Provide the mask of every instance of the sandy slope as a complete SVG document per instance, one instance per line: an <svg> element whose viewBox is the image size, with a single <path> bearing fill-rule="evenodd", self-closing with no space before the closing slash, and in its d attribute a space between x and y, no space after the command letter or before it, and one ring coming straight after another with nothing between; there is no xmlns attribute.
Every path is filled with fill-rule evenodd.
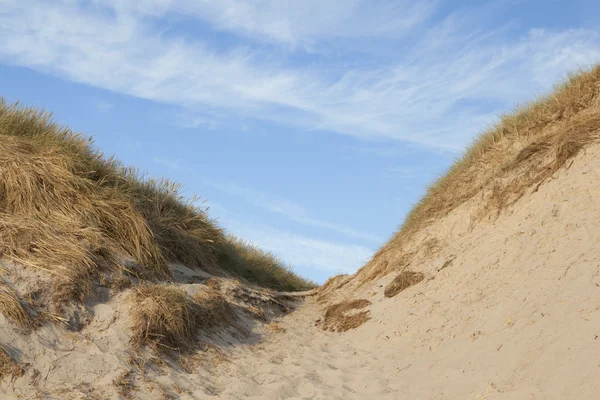
<svg viewBox="0 0 600 400"><path fill-rule="evenodd" d="M562 170L536 192L526 197L492 223L478 225L470 231L464 229L469 211L468 204L434 226L429 233L445 241L439 252L433 259L415 261L410 268L426 272L430 279L391 299L383 298L382 287L393 275L353 296L371 299L371 320L356 330L342 334L323 332L313 326L317 306L310 300L296 312L282 319L280 324L287 331L272 336L252 350L240 348L231 361L220 369L217 387L222 397L243 398L252 395L262 398L501 399L597 399L600 392L600 236L600 145L588 148L567 170ZM438 272L448 259L455 258L450 265ZM349 287L340 297L355 291Z"/></svg>
<svg viewBox="0 0 600 400"><path fill-rule="evenodd" d="M383 287L394 275L360 288L352 281L335 295L337 299L365 298L371 301L371 320L356 329L341 334L322 331L314 324L324 310L309 296L295 311L264 324L243 315L243 329L251 331L248 336L225 332L212 339L219 349L203 353L184 367L149 367L145 375L131 377L131 398L234 398L462 399L595 399L600 397L600 178L600 145L593 145L577 157L571 165L489 223L469 224L475 198L429 228L415 243L434 237L440 241L439 249L426 257L418 254L409 269L425 272L428 279L390 299L383 297ZM126 302L119 297L95 304L93 322L79 334L66 334L63 328L46 326L26 337L8 329L6 323L0 323L0 338L23 352L21 359L31 364L24 377L1 384L6 398L119 398L115 383L128 369L128 322L120 317Z"/></svg>

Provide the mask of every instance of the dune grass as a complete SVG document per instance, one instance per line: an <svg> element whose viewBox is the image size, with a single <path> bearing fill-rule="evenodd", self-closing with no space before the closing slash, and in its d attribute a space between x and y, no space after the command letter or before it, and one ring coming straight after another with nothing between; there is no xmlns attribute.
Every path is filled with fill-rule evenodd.
<svg viewBox="0 0 600 400"><path fill-rule="evenodd" d="M179 193L179 185L170 181L150 179L95 149L90 138L54 123L50 114L35 109L8 104L2 100L0 104L0 254L24 266L42 269L54 275L53 295L56 302L85 299L92 291L94 283L108 273L122 271L138 280L170 281L169 262L178 262L219 275L237 276L265 287L289 290L303 290L314 285L295 274L281 261L269 254L227 235L209 216L197 199L184 199Z"/></svg>
<svg viewBox="0 0 600 400"><path fill-rule="evenodd" d="M193 348L196 342L198 332L202 331L206 333L209 329L230 324L234 318L233 310L222 296L217 291L191 298L184 290L173 285L163 284L151 284L145 283L134 288L133 293L131 313L132 319L133 342L137 345L149 345L158 351L185 351Z"/></svg>
<svg viewBox="0 0 600 400"><path fill-rule="evenodd" d="M6 348L2 345L0 345L0 379L9 378L7 377L17 378L23 375L25 371L23 367L16 362L10 355Z"/></svg>
<svg viewBox="0 0 600 400"><path fill-rule="evenodd" d="M0 312L12 323L24 330L27 331L34 327L35 323L33 318L15 292L0 282Z"/></svg>
<svg viewBox="0 0 600 400"><path fill-rule="evenodd" d="M407 271L403 271L399 274L385 287L384 294L385 297L393 297L408 288L414 285L419 283L425 279L425 275L421 272Z"/></svg>
<svg viewBox="0 0 600 400"><path fill-rule="evenodd" d="M370 310L363 310L372 304L370 301L365 299L356 299L341 302L328 307L322 319L317 321L317 326L326 331L339 332L344 332L359 327L370 319Z"/></svg>
<svg viewBox="0 0 600 400"><path fill-rule="evenodd" d="M530 189L534 189L563 166L589 143L598 139L600 135L600 65L569 76L567 81L559 85L549 94L533 102L517 108L513 113L503 116L497 125L479 136L460 159L455 162L448 172L429 187L425 195L414 207L398 230L392 237L358 273L361 282L367 282L409 264L396 261L405 255L416 251L406 247L413 235L451 212L476 196L483 194L483 199L480 203L479 218L500 213L502 209L514 203Z"/></svg>
<svg viewBox="0 0 600 400"><path fill-rule="evenodd" d="M292 268L284 263L281 259L269 252L265 252L249 242L231 235L227 235L227 243L225 247L225 257L232 265L231 269L236 275L241 277L248 281L280 291L297 291L313 289L317 286L316 283L301 277L293 272Z"/></svg>

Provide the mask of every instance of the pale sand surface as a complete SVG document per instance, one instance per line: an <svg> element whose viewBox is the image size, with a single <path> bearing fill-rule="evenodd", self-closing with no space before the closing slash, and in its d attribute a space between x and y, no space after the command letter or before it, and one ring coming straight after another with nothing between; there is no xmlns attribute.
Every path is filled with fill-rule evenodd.
<svg viewBox="0 0 600 400"><path fill-rule="evenodd" d="M415 238L415 244L435 236L442 246L430 255L418 254L409 269L426 273L427 279L392 298L383 297L383 290L394 274L359 288L351 281L331 299L365 298L371 301L369 321L358 328L344 333L324 332L314 325L324 312L313 296L299 302L295 311L264 324L245 316L242 323L251 332L249 336L227 331L212 339L220 350L202 353L187 372L180 367L151 369L142 377L135 377L131 397L142 399L180 398L283 399L596 399L600 398L600 146L594 144L583 152L566 168L493 220L469 227L474 198ZM119 398L113 382L126 370L130 336L126 319L124 294L94 306L94 320L80 333L67 333L59 327L46 326L28 336L19 335L0 320L0 340L21 350L21 359L31 365L24 377L3 383L4 398Z"/></svg>

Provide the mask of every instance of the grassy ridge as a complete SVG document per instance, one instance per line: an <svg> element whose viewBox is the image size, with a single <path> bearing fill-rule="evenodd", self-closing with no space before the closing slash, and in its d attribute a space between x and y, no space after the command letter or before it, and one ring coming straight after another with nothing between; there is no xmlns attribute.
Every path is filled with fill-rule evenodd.
<svg viewBox="0 0 600 400"><path fill-rule="evenodd" d="M526 191L541 183L559 169L589 143L598 139L600 130L600 65L585 71L571 75L567 81L557 87L549 94L533 102L519 107L512 113L504 116L496 126L480 135L461 158L457 160L447 173L430 186L425 195L414 207L398 230L393 236L357 274L364 283L410 264L411 255L420 250L406 247L413 235L454 210L477 195L483 194L478 216L483 217L498 212L517 201Z"/></svg>
<svg viewBox="0 0 600 400"><path fill-rule="evenodd" d="M92 147L91 139L54 123L50 115L38 110L7 104L2 100L0 104L0 254L20 264L45 270L55 274L53 295L57 301L86 297L92 289L94 282L119 275L134 276L139 279L170 280L169 262L177 262L221 275L234 275L263 286L279 290L301 290L312 288L314 284L296 275L279 259L226 234L194 199L187 200L178 195L179 185L166 180L145 179L134 169L126 167L113 158L108 158Z"/></svg>

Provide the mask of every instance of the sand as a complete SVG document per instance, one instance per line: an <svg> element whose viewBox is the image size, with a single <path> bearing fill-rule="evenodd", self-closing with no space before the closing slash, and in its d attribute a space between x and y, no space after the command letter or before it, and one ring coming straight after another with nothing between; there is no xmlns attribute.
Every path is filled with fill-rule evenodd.
<svg viewBox="0 0 600 400"><path fill-rule="evenodd" d="M345 333L327 332L314 325L325 310L313 295L284 300L294 311L287 313L272 312L264 322L243 311L237 327L206 338L207 348L182 364L148 366L144 374L128 373L137 362L130 349L127 292L92 306L92 321L80 332L67 332L62 326L46 325L27 336L15 332L0 315L0 340L19 350L18 359L29 365L23 377L1 383L3 398L51 398L62 399L115 398L156 399L252 399L598 399L600 393L600 199L600 145L592 145L534 192L526 195L497 218L471 225L474 198L414 238L415 246L430 237L440 240L439 249L431 254L418 253L409 269L425 273L426 279L391 298L383 297L385 285L395 277L394 273L360 288L353 279L329 300L369 299L369 321Z"/></svg>

